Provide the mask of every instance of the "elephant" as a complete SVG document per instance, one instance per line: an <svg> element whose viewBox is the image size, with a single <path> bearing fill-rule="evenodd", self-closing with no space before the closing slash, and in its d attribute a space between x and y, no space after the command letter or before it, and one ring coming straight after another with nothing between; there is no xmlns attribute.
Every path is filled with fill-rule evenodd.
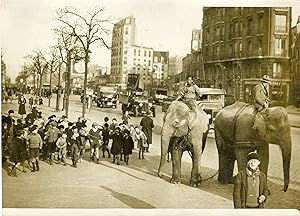
<svg viewBox="0 0 300 216"><path fill-rule="evenodd" d="M225 107L216 115L214 123L215 137L219 159L219 168L218 181L224 183L233 183L234 181L233 175L234 163L236 159L237 161L239 171L245 169L247 165L247 154L256 150L260 157L261 163L259 169L267 175L269 160L269 143L279 145L282 153L284 178L284 186L283 190L286 192L288 188L290 177L291 144L291 129L288 119L288 115L285 108L279 106L267 108L266 111L266 117L261 120L261 126L258 131L252 128L254 122L256 110L253 105L251 105L241 102L236 102L229 106Z"/></svg>
<svg viewBox="0 0 300 216"><path fill-rule="evenodd" d="M209 120L208 115L198 106L196 111L191 111L189 107L184 103L180 101L173 101L170 105L165 115L161 135L161 154L160 163L158 171L158 176L162 178L162 174L163 168L166 162L166 157L169 151L171 152L172 162L172 174L171 183L180 183L181 173L181 163L182 155L185 150L190 150L192 159L192 167L190 183L192 187L197 187L199 183L201 183L200 167L201 161L203 135L204 137L208 130ZM178 148L174 147L176 142L174 140L183 138Z"/></svg>

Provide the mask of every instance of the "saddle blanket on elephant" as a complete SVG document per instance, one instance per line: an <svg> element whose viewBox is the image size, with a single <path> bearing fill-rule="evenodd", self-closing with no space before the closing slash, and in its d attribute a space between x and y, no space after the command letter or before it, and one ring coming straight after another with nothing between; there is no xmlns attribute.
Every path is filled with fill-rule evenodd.
<svg viewBox="0 0 300 216"><path fill-rule="evenodd" d="M226 127L227 127L231 130L227 130L225 131L230 131L231 134L227 134L228 138L229 136L233 142L238 141L242 141L236 136L240 135L235 132L238 130L244 130L245 128L249 128L247 124L253 125L255 120L256 121L257 127L257 131L252 131L253 138L255 138L258 134L255 133L259 133L261 136L266 134L266 126L268 121L267 114L269 112L261 113L257 113L257 112L256 108L252 105L246 103L240 102L236 102L236 103L232 105L230 111L224 113L226 114L225 119L227 122ZM237 128L237 125L239 125L239 128Z"/></svg>

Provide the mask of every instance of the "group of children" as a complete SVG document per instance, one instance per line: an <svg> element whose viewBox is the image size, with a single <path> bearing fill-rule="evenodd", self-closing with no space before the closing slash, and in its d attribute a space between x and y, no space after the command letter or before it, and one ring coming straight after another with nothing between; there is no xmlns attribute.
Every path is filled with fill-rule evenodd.
<svg viewBox="0 0 300 216"><path fill-rule="evenodd" d="M77 122L70 122L65 115L58 119L53 114L45 121L41 113L34 106L32 110L24 119L17 119L16 125L12 116L14 111L10 110L8 116L2 116L2 138L4 157L9 158L14 164L9 174L13 176L17 176L16 172L19 166L22 165L22 171L26 173L25 169L27 162L32 173L40 170L39 157L53 166L54 160L66 166L68 157L71 158L73 167L77 168L78 162L82 162L83 156L88 145L90 150L89 161L91 162L100 163L100 152L102 149L102 155L104 159L107 152L109 159L112 153L112 162L118 164L124 160L125 164L129 165L129 157L135 145L139 150L139 159L144 159L144 148L148 147L147 138L143 131L137 126L129 125L123 122L119 124L115 118L109 124L109 118L105 116L103 124L99 124L96 122L92 122L92 128L88 131L87 122L84 118L79 117Z"/></svg>

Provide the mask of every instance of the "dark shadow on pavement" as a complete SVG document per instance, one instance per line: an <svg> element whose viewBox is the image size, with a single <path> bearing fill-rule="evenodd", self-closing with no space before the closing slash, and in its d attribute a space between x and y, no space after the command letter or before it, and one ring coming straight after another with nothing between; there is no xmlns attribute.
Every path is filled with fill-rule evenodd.
<svg viewBox="0 0 300 216"><path fill-rule="evenodd" d="M105 186L100 186L104 189L110 192L113 196L114 197L119 200L123 203L132 208L156 208L150 204L132 196L125 194L117 192L113 190L112 189Z"/></svg>

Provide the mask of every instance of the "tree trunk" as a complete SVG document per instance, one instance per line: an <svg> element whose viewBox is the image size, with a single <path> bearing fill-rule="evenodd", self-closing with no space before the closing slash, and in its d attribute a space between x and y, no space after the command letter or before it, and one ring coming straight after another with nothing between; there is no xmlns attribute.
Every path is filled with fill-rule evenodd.
<svg viewBox="0 0 300 216"><path fill-rule="evenodd" d="M85 61L85 67L84 82L83 100L82 107L82 115L83 119L85 117L86 109L86 92L87 82L88 66L89 57L88 56L88 51L87 49L86 53L84 61Z"/></svg>
<svg viewBox="0 0 300 216"><path fill-rule="evenodd" d="M42 88L43 84L41 83L43 83L42 79L43 81L42 77L43 79L43 74L40 74L40 78L39 82L40 80L39 89L39 96L41 96Z"/></svg>
<svg viewBox="0 0 300 216"><path fill-rule="evenodd" d="M67 62L66 80L65 91L65 114L68 118L69 108L69 99L70 85L70 81L71 65L71 51L68 51Z"/></svg>
<svg viewBox="0 0 300 216"><path fill-rule="evenodd" d="M59 68L57 69L59 69L58 78L58 84L57 91L56 106L56 111L59 111L60 103L61 93L61 89L60 84L61 86L60 82L61 74L61 64L59 64Z"/></svg>
<svg viewBox="0 0 300 216"><path fill-rule="evenodd" d="M49 89L48 102L48 107L50 107L52 94L52 69L51 67L50 76L50 85Z"/></svg>
<svg viewBox="0 0 300 216"><path fill-rule="evenodd" d="M33 75L33 93L35 96L36 92L36 75Z"/></svg>

